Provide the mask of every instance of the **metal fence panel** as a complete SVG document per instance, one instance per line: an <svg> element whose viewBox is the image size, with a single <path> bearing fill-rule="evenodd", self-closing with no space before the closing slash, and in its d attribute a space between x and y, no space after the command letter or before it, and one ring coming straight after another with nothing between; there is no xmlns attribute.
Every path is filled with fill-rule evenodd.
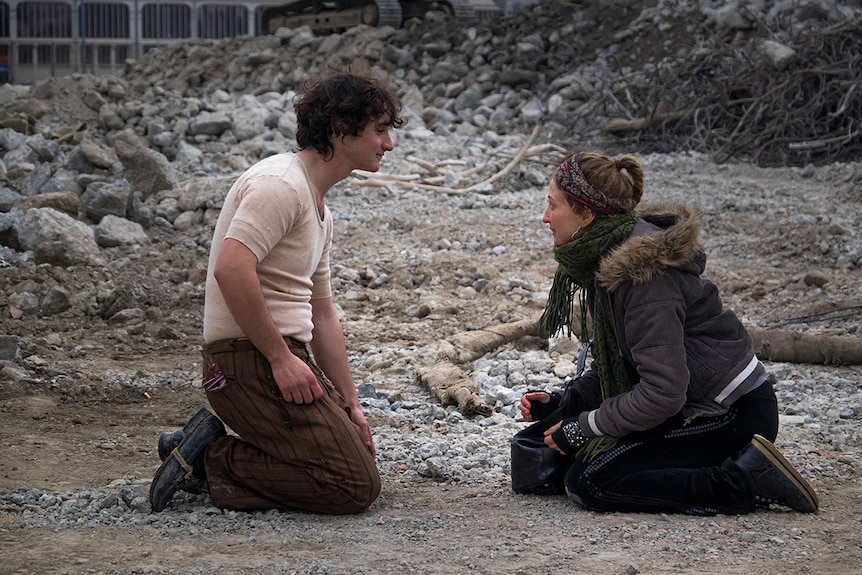
<svg viewBox="0 0 862 575"><path fill-rule="evenodd" d="M198 36L202 38L213 39L230 38L247 34L248 28L248 9L241 5L203 5L198 8Z"/></svg>
<svg viewBox="0 0 862 575"><path fill-rule="evenodd" d="M123 4L97 3L90 2L82 5L81 30L81 35L90 38L130 38L130 28L129 7Z"/></svg>
<svg viewBox="0 0 862 575"><path fill-rule="evenodd" d="M71 5L58 2L37 2L35 3L24 3L17 6L18 37L31 38L54 38L63 37L70 38L72 34L72 20Z"/></svg>
<svg viewBox="0 0 862 575"><path fill-rule="evenodd" d="M191 27L191 11L190 6L174 4L145 4L142 11L142 36L146 39L177 39L188 38L192 36Z"/></svg>
<svg viewBox="0 0 862 575"><path fill-rule="evenodd" d="M115 73L128 58L137 58L150 50L174 41L195 37L215 40L253 34L258 35L268 33L262 27L262 15L267 6L283 4L283 0L258 0L253 4L236 0L21 0L13 6L6 0L0 0L0 82L34 83L48 77L78 72L97 74Z"/></svg>

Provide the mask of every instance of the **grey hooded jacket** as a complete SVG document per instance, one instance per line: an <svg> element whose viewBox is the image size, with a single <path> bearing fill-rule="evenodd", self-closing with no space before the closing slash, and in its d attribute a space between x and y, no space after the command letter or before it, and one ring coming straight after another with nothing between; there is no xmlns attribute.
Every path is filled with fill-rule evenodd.
<svg viewBox="0 0 862 575"><path fill-rule="evenodd" d="M699 243L700 221L693 208L676 203L639 208L639 218L630 237L602 261L597 277L600 298L623 356L639 378L630 391L602 401L598 370L594 364L576 384L587 408L577 419L587 437L606 435L618 437L653 428L679 412L688 419L722 414L740 397L765 381L765 368L756 357L750 336L735 314L723 305L716 286L702 275L707 259Z"/></svg>

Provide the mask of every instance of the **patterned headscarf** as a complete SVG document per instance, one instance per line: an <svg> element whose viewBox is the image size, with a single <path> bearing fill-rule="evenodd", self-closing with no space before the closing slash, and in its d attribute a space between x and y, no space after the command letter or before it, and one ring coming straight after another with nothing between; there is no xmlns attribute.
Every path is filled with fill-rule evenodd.
<svg viewBox="0 0 862 575"><path fill-rule="evenodd" d="M630 211L618 201L595 190L586 179L580 167L581 153L576 153L561 163L556 173L555 178L559 186L570 198L586 207L597 215L607 215L624 213Z"/></svg>

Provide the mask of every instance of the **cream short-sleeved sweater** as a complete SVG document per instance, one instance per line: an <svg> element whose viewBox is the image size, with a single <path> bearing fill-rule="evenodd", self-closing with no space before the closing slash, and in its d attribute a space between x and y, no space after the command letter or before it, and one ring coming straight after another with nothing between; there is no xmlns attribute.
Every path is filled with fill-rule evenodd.
<svg viewBox="0 0 862 575"><path fill-rule="evenodd" d="M213 236L207 274L204 313L204 340L207 344L217 340L248 337L241 330L228 309L213 275L214 266L225 238L231 238L241 242L255 254L259 262L257 269L264 296L271 314L282 334L306 342L312 340L312 319L311 300L331 296L329 257L332 238L332 217L328 208L324 207L323 218L319 214L304 165L294 153L284 153L261 160L239 177L226 196Z"/></svg>

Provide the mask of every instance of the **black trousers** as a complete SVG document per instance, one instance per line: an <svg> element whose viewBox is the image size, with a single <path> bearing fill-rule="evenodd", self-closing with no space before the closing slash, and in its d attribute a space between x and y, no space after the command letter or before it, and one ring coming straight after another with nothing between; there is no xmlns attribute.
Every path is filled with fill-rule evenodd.
<svg viewBox="0 0 862 575"><path fill-rule="evenodd" d="M778 428L777 402L773 388L767 381L756 389L739 399L726 414L717 417L696 419L688 425L679 414L653 430L632 434L620 439L615 447L587 462L578 457L565 474L564 483L569 494L587 509L599 511L650 512L682 513L696 515L739 514L752 512L756 507L749 483L739 468L729 459L747 445L756 433L774 442Z"/></svg>

